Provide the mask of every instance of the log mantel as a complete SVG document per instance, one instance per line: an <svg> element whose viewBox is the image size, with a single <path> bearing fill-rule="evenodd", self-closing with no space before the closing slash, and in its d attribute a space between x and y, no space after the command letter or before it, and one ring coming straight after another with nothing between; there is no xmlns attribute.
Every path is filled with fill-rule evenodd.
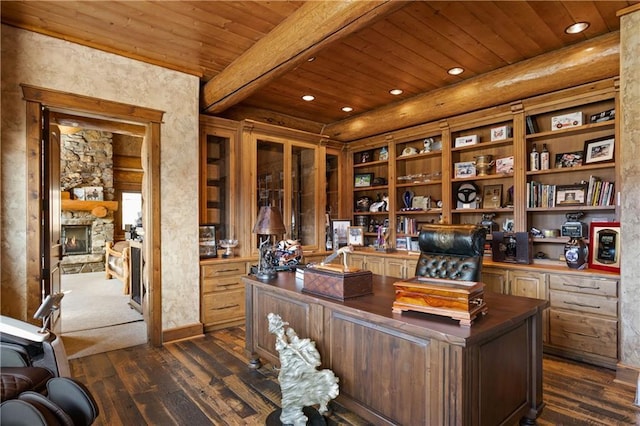
<svg viewBox="0 0 640 426"><path fill-rule="evenodd" d="M102 201L104 200L92 201L79 200L61 199L61 207L62 211L90 211L95 217L105 217L109 211L118 211L118 201Z"/></svg>

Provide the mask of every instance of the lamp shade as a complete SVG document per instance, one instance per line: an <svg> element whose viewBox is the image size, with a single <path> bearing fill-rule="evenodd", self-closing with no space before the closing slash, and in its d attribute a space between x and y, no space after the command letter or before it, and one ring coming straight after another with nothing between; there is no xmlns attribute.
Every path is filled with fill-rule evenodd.
<svg viewBox="0 0 640 426"><path fill-rule="evenodd" d="M264 206L260 208L257 220L252 232L255 234L264 235L278 235L285 234L286 231L280 211L276 207Z"/></svg>

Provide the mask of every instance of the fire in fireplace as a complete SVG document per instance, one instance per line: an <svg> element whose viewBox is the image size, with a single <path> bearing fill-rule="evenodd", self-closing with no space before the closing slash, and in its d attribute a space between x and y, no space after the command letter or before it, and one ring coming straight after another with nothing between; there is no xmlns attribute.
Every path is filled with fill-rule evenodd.
<svg viewBox="0 0 640 426"><path fill-rule="evenodd" d="M62 225L62 236L63 256L68 255L72 255L91 254L91 225Z"/></svg>

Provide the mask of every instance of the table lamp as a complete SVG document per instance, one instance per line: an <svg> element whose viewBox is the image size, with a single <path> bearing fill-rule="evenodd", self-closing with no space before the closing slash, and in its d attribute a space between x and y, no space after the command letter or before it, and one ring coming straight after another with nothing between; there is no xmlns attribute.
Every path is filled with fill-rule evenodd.
<svg viewBox="0 0 640 426"><path fill-rule="evenodd" d="M271 257L267 255L270 250L270 239L272 235L280 235L286 233L286 231L281 214L276 207L264 206L260 208L257 220L252 232L258 235L260 240L259 248L260 254L256 278L266 280L275 278L277 273ZM267 237L263 241L262 237L263 235Z"/></svg>

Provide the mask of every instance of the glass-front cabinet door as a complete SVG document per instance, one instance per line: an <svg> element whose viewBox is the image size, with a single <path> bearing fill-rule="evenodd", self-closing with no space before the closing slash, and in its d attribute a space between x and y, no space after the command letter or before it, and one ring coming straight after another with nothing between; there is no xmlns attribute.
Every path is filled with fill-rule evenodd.
<svg viewBox="0 0 640 426"><path fill-rule="evenodd" d="M299 241L306 245L316 246L316 218L318 210L316 188L316 149L293 145L291 149L291 217L290 234L291 238Z"/></svg>
<svg viewBox="0 0 640 426"><path fill-rule="evenodd" d="M217 118L202 116L200 120L200 219L201 230L207 228L209 242L206 243L215 245L220 239L236 239L236 209L239 193L236 187L235 173L237 129L237 122ZM216 250L208 250L205 256L203 252L204 244L201 240L201 257L216 257Z"/></svg>
<svg viewBox="0 0 640 426"><path fill-rule="evenodd" d="M266 206L277 207L283 218L286 234L275 236L274 240L287 239L299 240L305 252L324 250L325 244L325 208L327 200L324 175L326 168L325 159L326 147L321 145L319 136L254 122L244 122L242 130L243 152L241 164L241 186L252 191L252 209L238 213L245 218L245 223L248 230L252 255L257 254L258 237L251 232L255 224L260 207Z"/></svg>
<svg viewBox="0 0 640 426"><path fill-rule="evenodd" d="M256 217L260 207L265 206L277 207L282 215L287 234L277 237L297 240L304 246L317 246L317 240L318 192L316 187L317 177L317 147L300 145L289 141L276 141L265 139L258 139L256 144L257 188L257 206Z"/></svg>

